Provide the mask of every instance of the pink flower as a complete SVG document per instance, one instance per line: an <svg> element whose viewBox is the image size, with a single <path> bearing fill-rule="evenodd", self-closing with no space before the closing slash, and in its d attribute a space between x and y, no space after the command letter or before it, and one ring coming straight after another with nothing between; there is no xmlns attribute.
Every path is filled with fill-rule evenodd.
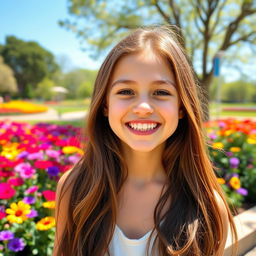
<svg viewBox="0 0 256 256"><path fill-rule="evenodd" d="M20 186L24 184L24 182L22 178L18 177L19 178L10 178L8 181L9 184L13 186Z"/></svg>
<svg viewBox="0 0 256 256"><path fill-rule="evenodd" d="M10 184L6 183L0 183L0 199L9 199L14 196L16 191L12 188Z"/></svg>
<svg viewBox="0 0 256 256"><path fill-rule="evenodd" d="M30 163L21 163L17 165L16 165L14 169L15 171L19 173L20 172L25 169L30 168L31 168L31 167Z"/></svg>
<svg viewBox="0 0 256 256"><path fill-rule="evenodd" d="M49 201L54 201L56 196L56 192L55 191L47 190L45 191L42 192L42 193L46 200Z"/></svg>
<svg viewBox="0 0 256 256"><path fill-rule="evenodd" d="M47 155L52 158L58 158L59 157L61 153L58 151L49 149L47 150L46 151L46 155Z"/></svg>
<svg viewBox="0 0 256 256"><path fill-rule="evenodd" d="M30 178L35 174L35 169L33 169L31 165L28 163L22 163L20 164L15 167L15 171L18 172L19 172L20 176L25 179Z"/></svg>
<svg viewBox="0 0 256 256"><path fill-rule="evenodd" d="M29 154L27 158L29 159L27 160L43 160L44 156L42 151L38 151L40 152L37 152Z"/></svg>
<svg viewBox="0 0 256 256"><path fill-rule="evenodd" d="M26 190L25 193L27 194L31 194L37 191L38 190L38 186L32 186Z"/></svg>

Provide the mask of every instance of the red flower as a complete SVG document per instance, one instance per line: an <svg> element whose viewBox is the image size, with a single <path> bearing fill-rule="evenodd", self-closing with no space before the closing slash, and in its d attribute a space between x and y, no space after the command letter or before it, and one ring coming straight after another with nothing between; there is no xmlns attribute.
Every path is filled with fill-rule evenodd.
<svg viewBox="0 0 256 256"><path fill-rule="evenodd" d="M4 218L5 218L6 214L5 212L1 212L0 210L0 220Z"/></svg>
<svg viewBox="0 0 256 256"><path fill-rule="evenodd" d="M46 161L42 160L37 160L34 165L36 167L34 168L43 169L47 169L49 167L53 166L53 163L50 161L44 160Z"/></svg>
<svg viewBox="0 0 256 256"><path fill-rule="evenodd" d="M14 196L16 191L12 188L10 184L6 183L0 183L0 199L9 199Z"/></svg>
<svg viewBox="0 0 256 256"><path fill-rule="evenodd" d="M42 192L42 193L46 200L49 201L54 201L56 196L56 192L55 191L47 190L45 191Z"/></svg>

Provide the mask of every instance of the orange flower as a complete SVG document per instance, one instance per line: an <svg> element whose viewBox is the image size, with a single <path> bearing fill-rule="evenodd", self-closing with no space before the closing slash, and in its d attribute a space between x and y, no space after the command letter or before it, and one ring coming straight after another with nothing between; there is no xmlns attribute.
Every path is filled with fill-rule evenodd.
<svg viewBox="0 0 256 256"><path fill-rule="evenodd" d="M225 184L225 179L223 178L217 178L217 180L220 185Z"/></svg>

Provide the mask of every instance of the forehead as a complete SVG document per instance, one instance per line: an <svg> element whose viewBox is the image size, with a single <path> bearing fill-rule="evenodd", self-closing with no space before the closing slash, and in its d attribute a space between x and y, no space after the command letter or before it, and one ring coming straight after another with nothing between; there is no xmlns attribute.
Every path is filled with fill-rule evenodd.
<svg viewBox="0 0 256 256"><path fill-rule="evenodd" d="M157 55L151 51L146 51L134 54L130 54L121 58L116 64L111 77L111 84L117 79L128 79L141 81L146 82L152 80L156 80L167 79L172 81L175 83L174 75L172 69L171 64L164 58Z"/></svg>

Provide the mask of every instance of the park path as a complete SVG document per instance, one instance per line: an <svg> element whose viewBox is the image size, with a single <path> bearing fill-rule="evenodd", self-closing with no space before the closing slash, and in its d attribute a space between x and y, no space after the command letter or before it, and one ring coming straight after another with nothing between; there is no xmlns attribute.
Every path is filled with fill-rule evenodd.
<svg viewBox="0 0 256 256"><path fill-rule="evenodd" d="M47 112L43 113L32 114L22 115L18 115L14 116L10 115L4 116L0 116L0 121L6 120L17 121L27 121L31 120L42 121L64 121L62 120L70 121L77 120L85 118L86 112L87 111L80 111L64 113L60 115L58 113L55 109L49 109Z"/></svg>

